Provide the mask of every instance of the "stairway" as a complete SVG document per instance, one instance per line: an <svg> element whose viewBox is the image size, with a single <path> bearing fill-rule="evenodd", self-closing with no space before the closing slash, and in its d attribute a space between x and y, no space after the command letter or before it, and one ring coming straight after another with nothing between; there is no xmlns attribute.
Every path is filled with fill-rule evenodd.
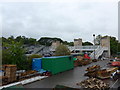
<svg viewBox="0 0 120 90"><path fill-rule="evenodd" d="M98 59L100 55L101 56L105 50L107 50L107 47L103 47L99 46L95 51L95 59ZM93 51L90 56L92 60L93 58L94 60L94 51Z"/></svg>

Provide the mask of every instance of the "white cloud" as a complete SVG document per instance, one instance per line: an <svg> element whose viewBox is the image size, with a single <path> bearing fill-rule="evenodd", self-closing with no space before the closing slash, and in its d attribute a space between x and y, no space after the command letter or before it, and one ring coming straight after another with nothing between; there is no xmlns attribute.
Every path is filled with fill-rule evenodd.
<svg viewBox="0 0 120 90"><path fill-rule="evenodd" d="M110 35L117 36L118 31L117 26L118 15L117 11L117 3L109 2L110 3L103 2L99 3L93 2L71 3L68 2L64 3L54 3L48 2L32 3L28 2L26 3L4 3L2 8L3 22L2 21L3 29L3 36L5 36L7 37L11 35L17 36L20 35L25 35L31 37L37 38L38 39L42 36L60 37L61 38L64 40L73 41L74 38L78 38L80 37L84 39L82 40L92 41L92 34L94 33L98 35L98 34L107 35L105 34Z"/></svg>

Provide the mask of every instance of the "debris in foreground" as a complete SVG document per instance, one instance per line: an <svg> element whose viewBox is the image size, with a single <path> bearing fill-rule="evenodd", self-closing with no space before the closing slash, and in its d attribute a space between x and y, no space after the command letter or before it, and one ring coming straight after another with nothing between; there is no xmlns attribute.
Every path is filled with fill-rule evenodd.
<svg viewBox="0 0 120 90"><path fill-rule="evenodd" d="M89 78L79 83L76 84L80 86L83 88L94 90L105 90L109 89L109 84L105 83L101 80L94 78Z"/></svg>

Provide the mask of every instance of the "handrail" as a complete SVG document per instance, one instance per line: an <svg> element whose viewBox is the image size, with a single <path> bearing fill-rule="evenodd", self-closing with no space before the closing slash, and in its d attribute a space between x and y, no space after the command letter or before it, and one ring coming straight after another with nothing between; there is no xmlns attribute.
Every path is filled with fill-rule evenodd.
<svg viewBox="0 0 120 90"><path fill-rule="evenodd" d="M100 46L97 45L95 46L70 46L67 48L72 49L96 49Z"/></svg>
<svg viewBox="0 0 120 90"><path fill-rule="evenodd" d="M102 54L104 50L108 50L108 48L106 47L101 47L101 46L95 50L95 59L98 59L99 56L102 55ZM94 56L94 51L93 51L90 56L92 59Z"/></svg>
<svg viewBox="0 0 120 90"><path fill-rule="evenodd" d="M99 46L95 51L95 53L96 55L101 48L101 46ZM91 57L95 56L94 55L94 51L93 51L90 56Z"/></svg>

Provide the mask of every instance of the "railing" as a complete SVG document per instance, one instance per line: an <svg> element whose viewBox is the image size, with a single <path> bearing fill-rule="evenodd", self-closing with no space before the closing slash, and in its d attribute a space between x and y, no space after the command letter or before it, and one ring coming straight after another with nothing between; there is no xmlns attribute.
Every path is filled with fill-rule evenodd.
<svg viewBox="0 0 120 90"><path fill-rule="evenodd" d="M103 54L104 50L108 50L108 48L106 47L100 47L102 46L98 47L95 51L95 59L98 59L101 54L102 56L102 52ZM94 51L93 51L90 56L93 60L94 58Z"/></svg>
<svg viewBox="0 0 120 90"><path fill-rule="evenodd" d="M89 49L93 50L99 48L97 47L101 47L97 45L95 46L69 46L68 48L71 50L77 50L75 49L84 50L91 50Z"/></svg>
<svg viewBox="0 0 120 90"><path fill-rule="evenodd" d="M74 50L94 50L95 48L95 50L101 46L95 45L97 46L68 46L68 47L71 51ZM52 51L56 50L54 49L56 48L51 46L50 49Z"/></svg>
<svg viewBox="0 0 120 90"><path fill-rule="evenodd" d="M96 48L95 50L96 55L102 47L100 46L98 48L97 46L97 50ZM91 57L93 58L94 56L94 51L93 51L90 56Z"/></svg>

